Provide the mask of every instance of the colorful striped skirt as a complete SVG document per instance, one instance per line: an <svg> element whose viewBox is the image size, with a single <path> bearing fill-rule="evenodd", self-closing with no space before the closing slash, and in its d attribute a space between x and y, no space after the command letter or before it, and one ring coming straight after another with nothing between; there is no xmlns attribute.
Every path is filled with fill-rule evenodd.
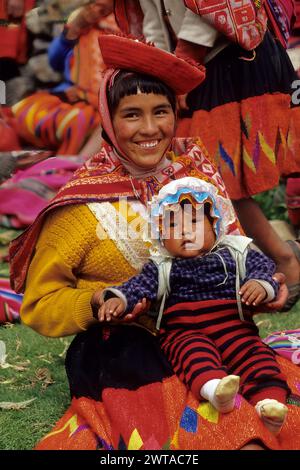
<svg viewBox="0 0 300 470"><path fill-rule="evenodd" d="M19 135L24 141L37 147L56 151L60 155L77 155L89 137L100 122L100 117L98 111L92 106L85 102L78 102L74 104L70 104L62 101L59 97L46 92L39 92L22 100L12 107L13 112L17 121L17 126Z"/></svg>

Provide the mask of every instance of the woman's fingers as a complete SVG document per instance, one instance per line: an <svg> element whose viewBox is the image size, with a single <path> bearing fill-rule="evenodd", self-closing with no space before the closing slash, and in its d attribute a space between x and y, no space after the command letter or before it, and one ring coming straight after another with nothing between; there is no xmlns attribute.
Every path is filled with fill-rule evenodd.
<svg viewBox="0 0 300 470"><path fill-rule="evenodd" d="M285 285L286 277L284 274L279 272L274 274L273 279L279 283L279 290L276 299L272 301L265 304L265 311L272 312L280 311L284 306L288 298L289 293L288 290L286 283Z"/></svg>
<svg viewBox="0 0 300 470"><path fill-rule="evenodd" d="M145 298L144 298L139 302L137 303L132 312L126 315L125 316L123 320L125 321L123 322L131 322L135 320L138 316L147 310L150 304L151 303L146 301L148 300Z"/></svg>

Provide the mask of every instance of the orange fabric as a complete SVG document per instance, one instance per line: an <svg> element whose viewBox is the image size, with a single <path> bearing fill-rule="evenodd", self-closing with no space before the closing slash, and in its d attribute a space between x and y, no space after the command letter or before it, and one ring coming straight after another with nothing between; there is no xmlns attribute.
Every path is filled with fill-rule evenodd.
<svg viewBox="0 0 300 470"><path fill-rule="evenodd" d="M222 450L239 449L247 443L256 439L264 443L267 448L274 449L296 450L300 448L300 434L299 430L300 416L300 399L299 395L300 381L300 369L284 358L279 357L278 362L287 377L293 392L299 396L292 395L290 399L293 405L288 405L289 409L287 420L279 436L275 437L265 428L253 407L240 396L236 399L235 409L230 413L222 415L206 402L199 403L178 379L174 375L160 383L151 384L134 391L122 389L108 389L104 392L102 403L86 398L73 399L71 406L49 434L37 444L36 450L90 450L103 449L156 450L160 449L203 450Z"/></svg>
<svg viewBox="0 0 300 470"><path fill-rule="evenodd" d="M226 187L232 199L246 198L277 186L281 175L287 175L299 171L300 163L300 107L290 108L290 96L277 93L244 99L241 103L235 102L216 107L210 111L197 110L191 119L183 119L179 122L176 135L179 137L185 135L196 135L200 137L208 152L214 160L225 182Z"/></svg>
<svg viewBox="0 0 300 470"><path fill-rule="evenodd" d="M56 96L46 92L38 92L26 98L25 98L12 107L18 127L18 135L27 142L37 147L56 150L59 155L76 155L80 150L86 141L100 122L100 118L97 109L85 102L81 101L74 104L70 104L62 101Z"/></svg>
<svg viewBox="0 0 300 470"><path fill-rule="evenodd" d="M74 48L74 55L71 63L70 78L78 88L78 96L82 99L86 99L96 110L98 107L98 95L102 72L106 69L104 64L98 42L98 38L106 32L118 32L118 28L115 22L113 14L108 17L99 24L100 29L94 28L90 30L85 34L81 35L79 41Z"/></svg>

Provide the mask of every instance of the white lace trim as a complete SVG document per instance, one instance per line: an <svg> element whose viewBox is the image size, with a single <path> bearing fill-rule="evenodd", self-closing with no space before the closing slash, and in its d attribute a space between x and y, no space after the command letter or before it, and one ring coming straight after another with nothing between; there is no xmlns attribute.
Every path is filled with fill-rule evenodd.
<svg viewBox="0 0 300 470"><path fill-rule="evenodd" d="M128 222L115 208L110 202L104 203L88 203L87 205L98 221L102 225L97 227L97 234L100 239L103 239L103 230L105 231L107 236L114 242L119 251L120 251L131 266L139 272L149 257L149 252L144 242L141 238L141 234L132 227L132 224L128 224Z"/></svg>

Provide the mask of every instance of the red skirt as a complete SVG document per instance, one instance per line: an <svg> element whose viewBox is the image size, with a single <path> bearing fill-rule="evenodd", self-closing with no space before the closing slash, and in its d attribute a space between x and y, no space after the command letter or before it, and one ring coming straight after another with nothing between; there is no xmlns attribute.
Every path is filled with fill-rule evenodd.
<svg viewBox="0 0 300 470"><path fill-rule="evenodd" d="M239 449L255 439L270 449L300 449L300 369L287 360L278 356L278 363L286 376L292 392L288 400L289 411L287 420L279 436L275 437L265 428L253 407L238 394L233 412L226 414L220 414L207 402L198 402L173 373L168 363L160 350L157 339L141 328L133 327L115 327L102 333L98 325L76 337L67 354L66 365L72 397L71 405L52 431L36 445L36 450L157 450L161 449L182 450L222 450Z"/></svg>

